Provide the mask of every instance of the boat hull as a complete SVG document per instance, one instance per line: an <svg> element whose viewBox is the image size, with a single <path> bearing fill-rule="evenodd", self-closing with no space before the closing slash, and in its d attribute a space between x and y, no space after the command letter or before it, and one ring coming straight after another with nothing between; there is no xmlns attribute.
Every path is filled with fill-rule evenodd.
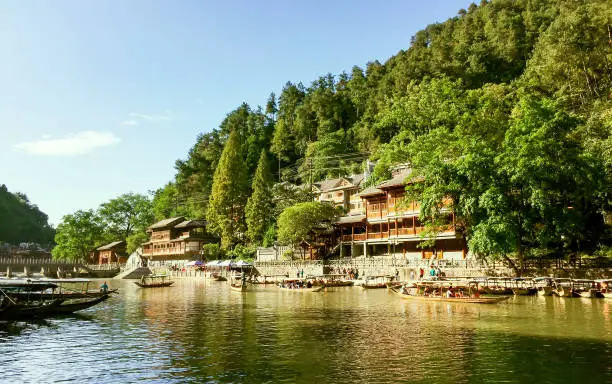
<svg viewBox="0 0 612 384"><path fill-rule="evenodd" d="M152 288L167 287L172 285L173 283L174 285L174 281L167 281L167 282L147 283L144 284L140 282L135 282L133 283L142 288Z"/></svg>
<svg viewBox="0 0 612 384"><path fill-rule="evenodd" d="M325 287L326 286L315 286L317 287L307 288L289 288L279 287L279 290L283 291L296 292L318 292L322 291Z"/></svg>

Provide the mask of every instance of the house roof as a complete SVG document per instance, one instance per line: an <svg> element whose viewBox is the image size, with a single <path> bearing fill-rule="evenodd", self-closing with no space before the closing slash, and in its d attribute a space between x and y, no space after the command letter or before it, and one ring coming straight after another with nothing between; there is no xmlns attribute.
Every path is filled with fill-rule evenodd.
<svg viewBox="0 0 612 384"><path fill-rule="evenodd" d="M380 189L384 189L405 185L406 183L406 178L410 175L411 171L411 169L404 169L391 179L384 182L376 186L376 187Z"/></svg>
<svg viewBox="0 0 612 384"><path fill-rule="evenodd" d="M353 216L344 216L340 217L336 220L335 224L348 224L361 223L366 219L366 215L355 215Z"/></svg>
<svg viewBox="0 0 612 384"><path fill-rule="evenodd" d="M317 188L319 191L324 192L349 188L356 187L360 186L364 179L364 175L362 174L351 175L351 176L332 179L324 180L314 184L313 186ZM347 182L351 185L342 185L343 180Z"/></svg>
<svg viewBox="0 0 612 384"><path fill-rule="evenodd" d="M360 198L361 197L380 195L381 195L385 193L380 189L374 186L371 186L359 193Z"/></svg>
<svg viewBox="0 0 612 384"><path fill-rule="evenodd" d="M102 250L108 250L113 248L119 245L125 245L125 241L116 241L102 246L98 248L95 249L99 251Z"/></svg>
<svg viewBox="0 0 612 384"><path fill-rule="evenodd" d="M205 220L186 220L174 226L174 228L180 229L183 228L205 227L206 227L207 223Z"/></svg>
<svg viewBox="0 0 612 384"><path fill-rule="evenodd" d="M173 218L170 218L162 220L152 225L147 228L148 230L164 228L168 227L172 227L181 222L185 221L185 217L177 217Z"/></svg>

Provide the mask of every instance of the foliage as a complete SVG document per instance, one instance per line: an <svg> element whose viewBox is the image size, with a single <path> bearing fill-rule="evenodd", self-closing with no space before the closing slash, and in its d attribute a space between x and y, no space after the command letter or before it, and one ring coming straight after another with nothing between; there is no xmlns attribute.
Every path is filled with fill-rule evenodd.
<svg viewBox="0 0 612 384"><path fill-rule="evenodd" d="M278 239L281 243L295 245L304 240L310 239L312 231L316 229L326 229L331 227L331 222L337 213L335 208L329 204L317 202L305 202L289 207L282 212L278 220Z"/></svg>
<svg viewBox="0 0 612 384"><path fill-rule="evenodd" d="M285 261L286 260L290 261L294 259L295 255L294 256L294 251L290 249L288 249L283 252L282 257Z"/></svg>
<svg viewBox="0 0 612 384"><path fill-rule="evenodd" d="M142 231L138 232L136 232L127 237L126 240L127 245L126 249L128 254L131 254L139 248L142 244L143 243L148 241L149 237L146 232Z"/></svg>
<svg viewBox="0 0 612 384"><path fill-rule="evenodd" d="M233 131L230 136L221 156L218 166L215 171L211 195L207 211L208 229L211 233L221 236L222 248L227 249L240 241L245 229L244 216L244 211L248 190L244 161L242 157L242 149L238 131Z"/></svg>
<svg viewBox="0 0 612 384"><path fill-rule="evenodd" d="M237 244L232 250L228 252L228 256L233 259L250 260L254 258L256 251L256 247L250 246L246 246L241 244Z"/></svg>
<svg viewBox="0 0 612 384"><path fill-rule="evenodd" d="M215 260L224 259L225 255L224 251L220 248L219 244L213 243L208 243L210 244L205 244L203 247L203 255L206 260Z"/></svg>
<svg viewBox="0 0 612 384"><path fill-rule="evenodd" d="M99 216L92 210L85 211L79 210L72 214L65 215L57 228L55 239L57 246L53 248L52 253L54 259L66 259L83 261L87 261L89 257L89 253L99 246L103 245L106 241L104 234L104 227Z"/></svg>
<svg viewBox="0 0 612 384"><path fill-rule="evenodd" d="M5 185L0 185L0 241L4 241L8 243L17 244L23 242L35 242L41 244L48 245L52 243L55 232L53 228L49 225L47 215L39 210L37 206L31 203L26 195L21 193L12 193L8 191Z"/></svg>
<svg viewBox="0 0 612 384"><path fill-rule="evenodd" d="M269 247L273 246L276 240L277 235L276 231L276 227L275 224L270 224L263 236L263 247Z"/></svg>
<svg viewBox="0 0 612 384"><path fill-rule="evenodd" d="M121 239L126 239L135 232L144 232L149 225L153 222L153 214L150 200L146 196L138 194L128 193L120 196L100 205L98 210L98 214L105 225L107 230L114 238Z"/></svg>
<svg viewBox="0 0 612 384"><path fill-rule="evenodd" d="M272 209L272 176L270 172L267 157L264 149L260 157L253 181L252 188L252 193L247 202L246 209L247 236L252 243L257 244L261 244L264 235L264 231L269 227L273 220L271 215Z"/></svg>

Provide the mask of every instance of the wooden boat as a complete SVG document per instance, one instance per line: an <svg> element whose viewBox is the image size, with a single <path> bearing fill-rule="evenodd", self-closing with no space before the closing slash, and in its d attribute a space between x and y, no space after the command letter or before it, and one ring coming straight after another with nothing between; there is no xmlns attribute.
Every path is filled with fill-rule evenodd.
<svg viewBox="0 0 612 384"><path fill-rule="evenodd" d="M602 297L610 299L612 299L612 279L600 279L595 281L599 289L599 293Z"/></svg>
<svg viewBox="0 0 612 384"><path fill-rule="evenodd" d="M509 299L509 296L493 297L474 297L470 296L458 297L446 297L445 295L439 296L430 296L421 295L414 293L404 293L397 289L391 287L391 290L398 296L404 299L408 299L421 301L438 302L463 303L486 304L493 304L501 302Z"/></svg>
<svg viewBox="0 0 612 384"><path fill-rule="evenodd" d="M85 296L83 294L75 295L56 292L57 285L51 282L23 280L5 280L0 282L0 293L2 297L0 304L0 318L14 319L25 318L37 318L50 317L58 315L63 315L86 309L106 300L110 297L110 293L106 292L97 297Z"/></svg>
<svg viewBox="0 0 612 384"><path fill-rule="evenodd" d="M581 279L572 279L573 286L573 290L574 294L582 298L603 298L604 296L600 291L601 289L598 284L595 280Z"/></svg>
<svg viewBox="0 0 612 384"><path fill-rule="evenodd" d="M284 287L278 286L279 290L283 291L298 292L318 292L322 291L325 287L326 286L314 286L309 288L307 287L296 288Z"/></svg>
<svg viewBox="0 0 612 384"><path fill-rule="evenodd" d="M218 274L215 274L213 275L212 276L215 281L227 281L227 278L223 276Z"/></svg>
<svg viewBox="0 0 612 384"><path fill-rule="evenodd" d="M392 281L390 282L386 282L385 284L388 289L394 288L398 288L402 286L403 284L402 282L396 281Z"/></svg>
<svg viewBox="0 0 612 384"><path fill-rule="evenodd" d="M165 280L169 277L165 275L149 275L142 277L140 282L136 281L135 284L142 288L149 288L168 287L175 283L171 280Z"/></svg>
<svg viewBox="0 0 612 384"><path fill-rule="evenodd" d="M533 295L537 293L537 289L534 285L533 279L527 278L513 278L511 281L512 291L514 295Z"/></svg>
<svg viewBox="0 0 612 384"><path fill-rule="evenodd" d="M364 283L360 285L364 289L383 289L387 288L387 283L391 282L394 278L394 276L384 275L376 276L366 277Z"/></svg>
<svg viewBox="0 0 612 384"><path fill-rule="evenodd" d="M246 284L230 284L230 288L232 291L241 292L247 292L248 290L248 289Z"/></svg>

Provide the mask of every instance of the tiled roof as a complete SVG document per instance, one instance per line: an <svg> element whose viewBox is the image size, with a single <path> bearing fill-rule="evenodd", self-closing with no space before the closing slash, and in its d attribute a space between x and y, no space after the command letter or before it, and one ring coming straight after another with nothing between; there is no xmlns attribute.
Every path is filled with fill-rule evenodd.
<svg viewBox="0 0 612 384"><path fill-rule="evenodd" d="M149 230L154 229L164 228L168 227L172 227L181 222L185 221L185 217L177 217L173 218L170 218L162 220L148 227Z"/></svg>
<svg viewBox="0 0 612 384"><path fill-rule="evenodd" d="M205 220L186 220L173 227L176 228L186 228L201 227L205 227L207 224Z"/></svg>
<svg viewBox="0 0 612 384"><path fill-rule="evenodd" d="M384 193L381 189L379 189L376 187L372 186L367 188L358 194L361 197L372 196L385 194Z"/></svg>
<svg viewBox="0 0 612 384"><path fill-rule="evenodd" d="M344 216L340 217L336 220L336 224L346 224L359 223L363 222L366 218L366 216L364 215L355 215L353 216Z"/></svg>
<svg viewBox="0 0 612 384"><path fill-rule="evenodd" d="M380 184L376 186L377 188L382 189L390 188L405 185L406 183L406 178L410 175L411 171L411 169L404 169L391 179Z"/></svg>
<svg viewBox="0 0 612 384"><path fill-rule="evenodd" d="M116 241L102 246L96 249L97 250L105 250L112 249L112 248L121 244L125 244L125 241Z"/></svg>

